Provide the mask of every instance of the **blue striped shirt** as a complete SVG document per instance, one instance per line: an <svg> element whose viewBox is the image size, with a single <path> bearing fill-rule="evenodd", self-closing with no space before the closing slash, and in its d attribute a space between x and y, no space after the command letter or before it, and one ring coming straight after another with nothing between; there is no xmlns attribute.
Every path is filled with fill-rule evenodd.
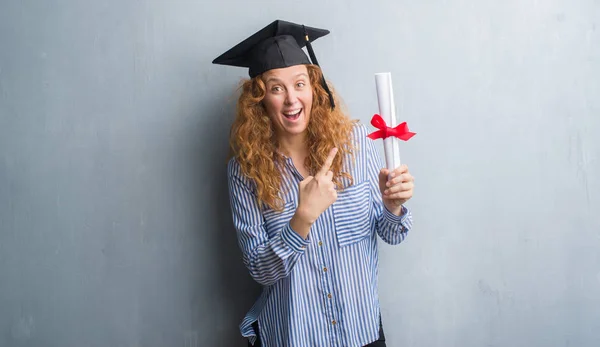
<svg viewBox="0 0 600 347"><path fill-rule="evenodd" d="M395 216L384 207L378 183L379 172L383 164L372 140L367 138L367 128L359 123L353 128L353 139L355 146L355 160L345 157L343 169L353 174L354 184L338 192L337 200L314 222L306 241L291 229L289 222L297 207L298 185L303 178L288 157L280 168L283 177L281 194L285 206L283 212L260 208L256 200L255 185L243 175L236 160L232 158L228 164L229 192L233 218L244 262L253 278L263 286L263 292L240 324L241 333L253 343L257 340L252 323L258 321L261 343L267 347L292 346L296 347L331 346L357 347L366 345L378 339L380 311L378 292L378 259L377 236L389 244L400 244L413 224L410 211L404 206L402 217Z"/></svg>

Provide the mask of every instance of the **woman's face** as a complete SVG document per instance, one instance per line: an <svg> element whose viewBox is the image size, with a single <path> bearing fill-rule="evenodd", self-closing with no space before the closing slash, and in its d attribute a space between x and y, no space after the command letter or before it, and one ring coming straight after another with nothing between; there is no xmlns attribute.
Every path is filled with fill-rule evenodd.
<svg viewBox="0 0 600 347"><path fill-rule="evenodd" d="M307 128L310 117L312 101L312 88L306 66L302 65L298 65L285 68L270 70L263 74L262 78L266 87L266 94L263 100L264 105L277 133L280 137L285 136L290 136L302 134Z"/></svg>

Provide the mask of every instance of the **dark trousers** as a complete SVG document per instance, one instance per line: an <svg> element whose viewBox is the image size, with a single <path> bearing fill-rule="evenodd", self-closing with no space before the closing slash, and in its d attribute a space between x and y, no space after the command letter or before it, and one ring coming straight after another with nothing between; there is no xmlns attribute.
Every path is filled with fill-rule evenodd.
<svg viewBox="0 0 600 347"><path fill-rule="evenodd" d="M365 346L366 347L386 347L385 336L383 331L381 319L380 318L379 338L378 340ZM255 346L252 346L249 341L247 346L251 347L263 347L259 337L259 333L257 321L252 324L254 329L257 334L257 339L254 345Z"/></svg>

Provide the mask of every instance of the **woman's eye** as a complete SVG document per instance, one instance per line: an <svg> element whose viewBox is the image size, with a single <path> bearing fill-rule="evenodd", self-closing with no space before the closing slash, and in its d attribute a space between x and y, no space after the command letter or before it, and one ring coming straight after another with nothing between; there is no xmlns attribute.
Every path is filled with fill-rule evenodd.
<svg viewBox="0 0 600 347"><path fill-rule="evenodd" d="M278 92L282 90L281 87L277 86L274 87L273 86L271 90L274 92Z"/></svg>
<svg viewBox="0 0 600 347"><path fill-rule="evenodd" d="M298 82L297 85L297 87L301 88L305 86L305 83L303 82Z"/></svg>

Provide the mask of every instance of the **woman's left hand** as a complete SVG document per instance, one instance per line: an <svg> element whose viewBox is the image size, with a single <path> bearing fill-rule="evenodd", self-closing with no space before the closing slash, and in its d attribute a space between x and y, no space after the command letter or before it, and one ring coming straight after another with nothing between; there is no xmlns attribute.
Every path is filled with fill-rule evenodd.
<svg viewBox="0 0 600 347"><path fill-rule="evenodd" d="M407 165L402 165L391 172L385 168L380 170L379 177L379 184L382 195L383 202L389 211L396 215L400 215L402 209L402 205L412 198L414 185L414 177L409 173Z"/></svg>

